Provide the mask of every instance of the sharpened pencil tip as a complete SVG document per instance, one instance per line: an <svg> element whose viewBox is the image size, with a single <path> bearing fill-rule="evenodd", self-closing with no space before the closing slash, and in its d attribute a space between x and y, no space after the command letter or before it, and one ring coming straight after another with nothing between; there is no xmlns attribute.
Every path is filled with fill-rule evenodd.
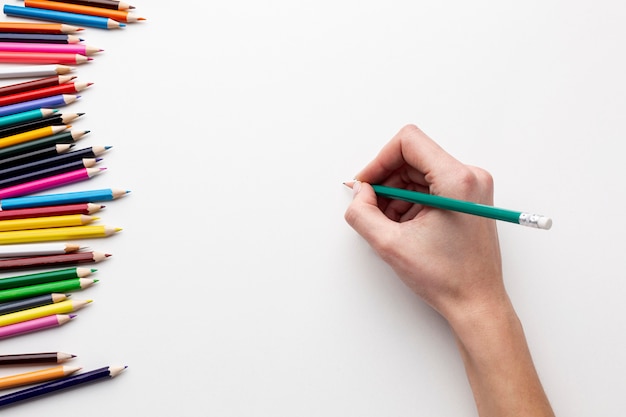
<svg viewBox="0 0 626 417"><path fill-rule="evenodd" d="M72 319L78 316L75 314L69 314L69 318ZM77 357L74 355L70 356L73 357Z"/></svg>
<svg viewBox="0 0 626 417"><path fill-rule="evenodd" d="M113 255L111 254L106 254L103 256L107 257L111 257Z"/></svg>
<svg viewBox="0 0 626 417"><path fill-rule="evenodd" d="M123 230L122 228L117 227L116 229L115 227L115 232L119 232Z"/></svg>

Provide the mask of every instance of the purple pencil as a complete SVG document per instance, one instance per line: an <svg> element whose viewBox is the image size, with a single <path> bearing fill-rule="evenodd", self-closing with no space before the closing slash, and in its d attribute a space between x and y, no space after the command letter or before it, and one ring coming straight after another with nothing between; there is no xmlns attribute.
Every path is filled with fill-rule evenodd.
<svg viewBox="0 0 626 417"><path fill-rule="evenodd" d="M56 314L13 324L0 327L0 339L11 337L49 328L58 327L68 322L76 316L75 314Z"/></svg>
<svg viewBox="0 0 626 417"><path fill-rule="evenodd" d="M77 100L81 96L69 94L60 94L52 96L13 104L4 106L0 106L0 117L41 108L54 108L70 104Z"/></svg>

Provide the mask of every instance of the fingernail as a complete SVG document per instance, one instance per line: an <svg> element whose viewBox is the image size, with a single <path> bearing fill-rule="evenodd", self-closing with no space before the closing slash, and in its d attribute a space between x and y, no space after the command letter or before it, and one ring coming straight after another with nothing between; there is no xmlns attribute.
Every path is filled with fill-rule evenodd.
<svg viewBox="0 0 626 417"><path fill-rule="evenodd" d="M353 191L353 195L354 195L358 194L361 189L361 182L357 180L355 180L352 186Z"/></svg>

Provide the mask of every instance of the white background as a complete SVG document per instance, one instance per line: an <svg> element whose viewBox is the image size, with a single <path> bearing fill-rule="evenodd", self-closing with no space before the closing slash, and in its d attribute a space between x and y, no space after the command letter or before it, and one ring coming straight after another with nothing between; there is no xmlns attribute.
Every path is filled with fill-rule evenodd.
<svg viewBox="0 0 626 417"><path fill-rule="evenodd" d="M626 405L624 237L626 96L624 49L626 6L622 1L362 1L172 1L131 2L146 20L116 31L88 28L81 33L86 43L106 50L76 69L77 80L95 83L63 112L86 112L73 127L92 130L79 145L113 145L102 161L108 172L88 182L64 187L63 191L113 187L131 189L129 196L106 204L99 222L125 229L116 236L84 243L114 256L97 266L98 285L71 296L95 300L64 327L0 341L2 354L57 350L79 355L69 363L87 370L111 364L128 364L128 369L113 380L12 407L11 416L342 416L476 416L473 400L452 335L444 321L405 287L342 218L352 194L341 183L352 178L404 124L414 123L464 163L485 167L495 178L497 207L538 212L553 217L554 227L547 232L499 222L507 287L522 320L540 376L558 416L622 416Z"/></svg>

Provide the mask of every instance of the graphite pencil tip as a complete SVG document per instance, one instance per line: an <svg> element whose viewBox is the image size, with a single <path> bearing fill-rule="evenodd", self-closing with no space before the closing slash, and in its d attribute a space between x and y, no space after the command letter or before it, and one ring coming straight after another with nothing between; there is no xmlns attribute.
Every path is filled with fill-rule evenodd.
<svg viewBox="0 0 626 417"><path fill-rule="evenodd" d="M70 319L73 319L78 316L75 314L71 314L69 315ZM71 355L72 358L76 357L76 355Z"/></svg>
<svg viewBox="0 0 626 417"><path fill-rule="evenodd" d="M107 257L107 258L112 256L112 254L106 254L103 256Z"/></svg>

